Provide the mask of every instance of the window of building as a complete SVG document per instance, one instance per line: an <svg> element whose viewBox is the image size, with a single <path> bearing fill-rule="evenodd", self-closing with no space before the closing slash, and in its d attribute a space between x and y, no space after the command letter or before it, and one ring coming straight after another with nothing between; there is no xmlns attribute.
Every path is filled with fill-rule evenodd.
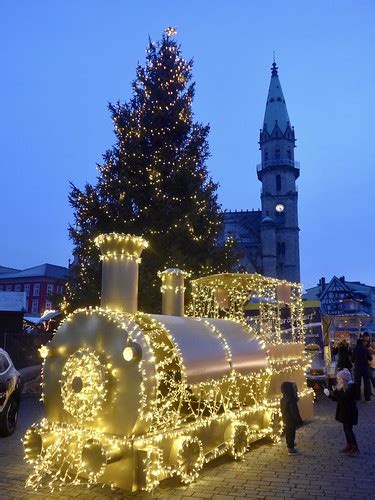
<svg viewBox="0 0 375 500"><path fill-rule="evenodd" d="M291 158L291 151L289 148L287 151L287 156L290 161Z"/></svg>
<svg viewBox="0 0 375 500"><path fill-rule="evenodd" d="M1 353L0 354L0 373L3 373L7 371L10 365L8 359L5 354Z"/></svg>
<svg viewBox="0 0 375 500"><path fill-rule="evenodd" d="M24 284L24 292L26 292L26 296L29 297L30 293L30 284Z"/></svg>
<svg viewBox="0 0 375 500"><path fill-rule="evenodd" d="M12 285L6 285L6 291L12 291Z"/></svg>
<svg viewBox="0 0 375 500"><path fill-rule="evenodd" d="M31 311L33 314L37 314L38 313L39 301L38 299L34 299L32 302L32 311Z"/></svg>
<svg viewBox="0 0 375 500"><path fill-rule="evenodd" d="M277 174L276 177L276 189L277 191L281 191L281 186L282 188L281 182L281 178L280 174Z"/></svg>
<svg viewBox="0 0 375 500"><path fill-rule="evenodd" d="M280 159L281 155L280 148L276 148L275 151L275 159Z"/></svg>
<svg viewBox="0 0 375 500"><path fill-rule="evenodd" d="M20 292L21 290L21 285L20 284L16 284L15 286L15 290L16 292Z"/></svg>
<svg viewBox="0 0 375 500"><path fill-rule="evenodd" d="M265 161L269 160L268 159L268 152L269 151L265 150L264 157Z"/></svg>
<svg viewBox="0 0 375 500"><path fill-rule="evenodd" d="M33 287L33 296L39 296L40 292L40 283L35 283Z"/></svg>
<svg viewBox="0 0 375 500"><path fill-rule="evenodd" d="M46 300L46 302L45 309L49 310L52 309L52 302L50 300Z"/></svg>
<svg viewBox="0 0 375 500"><path fill-rule="evenodd" d="M47 295L51 295L53 292L53 284L47 284Z"/></svg>
<svg viewBox="0 0 375 500"><path fill-rule="evenodd" d="M280 257L284 257L285 255L285 242L280 242L282 243L277 243L277 255Z"/></svg>

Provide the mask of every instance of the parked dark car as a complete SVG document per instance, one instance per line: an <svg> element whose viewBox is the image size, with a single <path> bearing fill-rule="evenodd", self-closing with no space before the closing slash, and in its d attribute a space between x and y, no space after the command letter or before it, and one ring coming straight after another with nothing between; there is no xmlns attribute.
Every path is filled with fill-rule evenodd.
<svg viewBox="0 0 375 500"><path fill-rule="evenodd" d="M18 411L21 395L22 387L20 374L18 372L15 368L7 352L0 348L0 436L8 436L12 434L16 427L18 416Z"/></svg>

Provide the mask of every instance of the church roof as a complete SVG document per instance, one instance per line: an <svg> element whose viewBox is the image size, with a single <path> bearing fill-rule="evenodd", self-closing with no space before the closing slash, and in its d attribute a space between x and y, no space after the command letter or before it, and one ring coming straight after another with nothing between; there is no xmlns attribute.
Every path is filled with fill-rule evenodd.
<svg viewBox="0 0 375 500"><path fill-rule="evenodd" d="M274 62L271 69L272 71L264 118L264 123L263 128L267 130L270 135L277 124L281 131L284 134L290 122L289 117L284 96L282 90L278 74L278 69L275 62Z"/></svg>
<svg viewBox="0 0 375 500"><path fill-rule="evenodd" d="M250 244L258 243L261 219L261 210L246 210L244 211L228 211L224 212L225 236L229 234L238 239L243 243Z"/></svg>

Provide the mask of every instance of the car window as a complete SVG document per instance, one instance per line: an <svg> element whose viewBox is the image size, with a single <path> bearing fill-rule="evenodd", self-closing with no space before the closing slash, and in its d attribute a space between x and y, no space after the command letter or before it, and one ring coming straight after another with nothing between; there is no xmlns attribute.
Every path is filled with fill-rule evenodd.
<svg viewBox="0 0 375 500"><path fill-rule="evenodd" d="M0 354L0 373L1 373L5 372L8 368L9 366L9 362L5 355L1 353Z"/></svg>

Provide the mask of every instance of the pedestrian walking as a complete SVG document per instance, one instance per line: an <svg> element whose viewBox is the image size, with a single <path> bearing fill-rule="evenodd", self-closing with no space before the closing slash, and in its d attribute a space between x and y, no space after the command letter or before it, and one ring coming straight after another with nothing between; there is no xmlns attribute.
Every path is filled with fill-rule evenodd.
<svg viewBox="0 0 375 500"><path fill-rule="evenodd" d="M337 370L339 371L345 368L347 368L350 372L352 368L352 364L351 357L352 353L349 345L346 339L342 339L337 346L332 347L332 354L338 354L337 365Z"/></svg>
<svg viewBox="0 0 375 500"><path fill-rule="evenodd" d="M299 411L297 403L298 402L297 389L296 385L291 382L283 382L281 386L281 391L283 395L281 399L280 404L283 422L285 426L285 434L287 447L289 455L296 455L300 452L296 449L295 444L296 429L303 424Z"/></svg>
<svg viewBox="0 0 375 500"><path fill-rule="evenodd" d="M357 339L357 344L353 350L352 358L354 365L354 382L356 385L356 399L359 400L361 399L361 383L363 378L364 390L364 395L365 401L371 401L371 395L370 372L369 362L373 359L367 347L367 341L362 338Z"/></svg>
<svg viewBox="0 0 375 500"><path fill-rule="evenodd" d="M372 356L372 360L369 363L370 379L372 386L373 392L372 390L372 395L375 395L374 393L375 387L375 342L372 342L371 345L368 350L369 350L370 355Z"/></svg>
<svg viewBox="0 0 375 500"><path fill-rule="evenodd" d="M335 418L338 422L342 423L347 443L347 446L339 452L355 455L359 453L359 451L355 435L353 431L353 426L358 424L358 412L356 400L356 385L352 380L350 371L347 369L343 369L337 373L337 385L333 391L329 391L328 389L324 389L324 393L331 399L337 402Z"/></svg>

